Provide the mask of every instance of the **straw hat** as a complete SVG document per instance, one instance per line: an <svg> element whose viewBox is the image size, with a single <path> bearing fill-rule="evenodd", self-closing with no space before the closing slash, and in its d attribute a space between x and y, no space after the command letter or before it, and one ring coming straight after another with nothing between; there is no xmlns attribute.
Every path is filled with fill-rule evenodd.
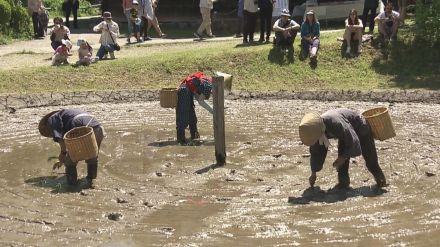
<svg viewBox="0 0 440 247"><path fill-rule="evenodd" d="M321 117L318 113L314 112L310 113L307 113L302 119L299 126L299 135L301 140L305 145L310 146L316 143L321 136L324 132L325 130L325 126L323 121Z"/></svg>
<svg viewBox="0 0 440 247"><path fill-rule="evenodd" d="M47 114L40 120L38 128L41 135L45 137L52 137L52 132L49 126L48 125L48 118L54 114L55 113L59 112L59 110L55 110L57 111L53 111Z"/></svg>

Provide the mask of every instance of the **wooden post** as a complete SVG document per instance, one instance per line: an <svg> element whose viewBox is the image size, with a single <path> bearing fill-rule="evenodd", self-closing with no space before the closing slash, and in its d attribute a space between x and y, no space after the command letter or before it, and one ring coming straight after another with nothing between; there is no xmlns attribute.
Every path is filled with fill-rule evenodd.
<svg viewBox="0 0 440 247"><path fill-rule="evenodd" d="M215 153L217 165L221 166L225 164L226 162L225 134L224 108L224 78L220 76L214 76L213 79L213 123L214 131L215 149Z"/></svg>

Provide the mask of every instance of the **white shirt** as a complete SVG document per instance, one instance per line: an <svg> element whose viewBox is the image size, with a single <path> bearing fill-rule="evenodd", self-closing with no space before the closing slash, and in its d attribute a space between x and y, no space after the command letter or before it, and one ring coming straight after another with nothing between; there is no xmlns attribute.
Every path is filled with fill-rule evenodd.
<svg viewBox="0 0 440 247"><path fill-rule="evenodd" d="M213 9L213 0L200 0L199 8L200 6L200 8L204 8Z"/></svg>
<svg viewBox="0 0 440 247"><path fill-rule="evenodd" d="M109 23L103 21L97 25L92 29L96 32L102 31L101 32L101 36L99 42L103 45L107 45L117 43L117 37L119 34L119 28L117 23L112 21ZM108 27L109 31L106 31Z"/></svg>
<svg viewBox="0 0 440 247"><path fill-rule="evenodd" d="M252 13L256 13L258 10L258 5L257 0L244 0L244 10L245 10Z"/></svg>
<svg viewBox="0 0 440 247"><path fill-rule="evenodd" d="M384 12L381 12L377 17L380 19L385 19L387 18L385 10ZM393 10L391 13L392 16L397 19L400 17L400 14L397 12Z"/></svg>

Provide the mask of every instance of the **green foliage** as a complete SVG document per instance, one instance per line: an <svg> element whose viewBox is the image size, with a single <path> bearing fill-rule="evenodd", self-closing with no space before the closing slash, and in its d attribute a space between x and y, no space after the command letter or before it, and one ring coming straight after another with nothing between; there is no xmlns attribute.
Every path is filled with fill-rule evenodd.
<svg viewBox="0 0 440 247"><path fill-rule="evenodd" d="M2 0L0 0L0 31L4 31L3 32L7 30L7 27L11 17L11 6L8 1Z"/></svg>
<svg viewBox="0 0 440 247"><path fill-rule="evenodd" d="M434 1L430 4L424 4L422 0L418 0L416 6L415 26L414 33L415 31L416 41L427 42L429 45L436 46L440 45L440 1Z"/></svg>
<svg viewBox="0 0 440 247"><path fill-rule="evenodd" d="M63 12L62 7L64 0L44 0L44 6L48 8L50 8L51 16L64 16ZM89 16L96 15L99 13L99 9L90 7L92 6L89 0L80 0L80 5L79 3L80 8L78 12L79 17L80 16Z"/></svg>
<svg viewBox="0 0 440 247"><path fill-rule="evenodd" d="M10 23L10 27L14 32L15 33L20 33L24 35L30 35L31 33L31 19L30 19L27 11L24 7L17 5L13 7L12 6L12 10Z"/></svg>

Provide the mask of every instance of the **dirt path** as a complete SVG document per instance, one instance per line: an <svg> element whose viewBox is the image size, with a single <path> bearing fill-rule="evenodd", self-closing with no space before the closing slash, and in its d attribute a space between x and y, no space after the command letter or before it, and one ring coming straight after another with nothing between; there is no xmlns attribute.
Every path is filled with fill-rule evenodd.
<svg viewBox="0 0 440 247"><path fill-rule="evenodd" d="M389 104L398 137L377 144L379 159L390 186L380 191L372 187L374 180L365 167L361 157L352 161L350 171L352 188L346 191L332 192L326 191L336 183L336 173L330 165L337 153L334 142L323 170L318 175L317 188L310 190L307 185L309 172L307 147L300 144L296 127L305 111L316 110L322 112L330 108L343 106L358 110L367 109L377 105L371 102L332 102L276 100L227 100L226 107L227 166L198 175L193 172L214 163L214 153L211 115L197 107L202 140L195 146L175 146L175 111L159 108L159 102L128 104L101 104L78 106L94 113L106 128L108 134L101 151L97 190L68 190L63 171L52 172L47 158L57 154L57 147L51 140L38 136L36 128L40 116L57 107L20 109L14 114L0 113L0 189L2 197L0 204L0 245L27 246L61 246L67 244L98 246L366 246L434 246L440 241L439 178L440 142L438 120L440 116L440 105L418 104ZM85 164L79 163L80 178L85 176Z"/></svg>

